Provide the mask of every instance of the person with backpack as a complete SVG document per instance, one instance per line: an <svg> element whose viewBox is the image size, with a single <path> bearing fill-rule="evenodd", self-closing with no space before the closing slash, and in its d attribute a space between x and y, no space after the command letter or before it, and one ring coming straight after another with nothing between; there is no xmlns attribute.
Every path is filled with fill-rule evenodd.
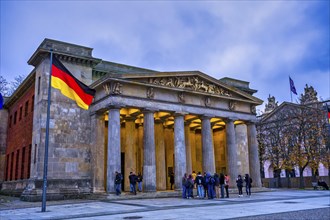
<svg viewBox="0 0 330 220"><path fill-rule="evenodd" d="M130 190L132 194L136 195L136 187L137 177L135 173L134 172L130 172L129 178L130 186Z"/></svg>
<svg viewBox="0 0 330 220"><path fill-rule="evenodd" d="M121 174L120 173L116 171L115 174L115 180L114 182L116 194L117 196L121 194L121 187L122 179L123 179Z"/></svg>
<svg viewBox="0 0 330 220"><path fill-rule="evenodd" d="M245 174L244 180L245 182L246 188L246 192L249 197L251 196L251 190L252 178L248 175L250 174Z"/></svg>
<svg viewBox="0 0 330 220"><path fill-rule="evenodd" d="M187 193L187 198L189 199L193 198L193 194L194 182L192 175L190 174L187 179L186 183Z"/></svg>
<svg viewBox="0 0 330 220"><path fill-rule="evenodd" d="M206 198L206 194L208 198L209 197L208 194L208 189L207 176L206 172L204 172L203 179L204 194L204 198Z"/></svg>
<svg viewBox="0 0 330 220"><path fill-rule="evenodd" d="M242 175L238 175L237 179L236 180L238 190L239 196L239 197L243 197L242 189L243 187L243 180L241 176Z"/></svg>
<svg viewBox="0 0 330 220"><path fill-rule="evenodd" d="M211 175L208 171L206 174L206 182L208 186L208 199L214 199L214 194L215 194L214 190L214 186L215 182L213 175L212 177Z"/></svg>
<svg viewBox="0 0 330 220"><path fill-rule="evenodd" d="M186 172L182 178L182 198L185 199L187 198L187 187L186 189L187 181L187 175Z"/></svg>
<svg viewBox="0 0 330 220"><path fill-rule="evenodd" d="M204 179L202 175L201 176L201 172L198 172L198 174L195 179L195 183L197 187L197 197L200 198L204 198L204 184L203 186Z"/></svg>
<svg viewBox="0 0 330 220"><path fill-rule="evenodd" d="M215 192L215 196L216 198L220 198L220 184L219 175L216 173L214 173L214 178L215 182L214 184Z"/></svg>

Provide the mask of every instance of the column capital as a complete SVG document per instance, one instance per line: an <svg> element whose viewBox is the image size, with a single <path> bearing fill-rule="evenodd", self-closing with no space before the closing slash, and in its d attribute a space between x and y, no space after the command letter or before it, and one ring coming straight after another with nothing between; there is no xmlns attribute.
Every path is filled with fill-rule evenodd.
<svg viewBox="0 0 330 220"><path fill-rule="evenodd" d="M125 107L125 106L118 104L109 104L108 106L107 104L107 109L120 109Z"/></svg>
<svg viewBox="0 0 330 220"><path fill-rule="evenodd" d="M172 114L176 117L177 116L184 116L188 114L188 112L175 112Z"/></svg>
<svg viewBox="0 0 330 220"><path fill-rule="evenodd" d="M140 111L143 113L153 113L159 111L159 109L155 108L144 108Z"/></svg>
<svg viewBox="0 0 330 220"><path fill-rule="evenodd" d="M228 118L225 118L222 120L226 123L233 122L239 119L237 118L232 117Z"/></svg>
<svg viewBox="0 0 330 220"><path fill-rule="evenodd" d="M251 120L244 122L248 125L253 125L254 123L254 125L258 122L256 118L255 120Z"/></svg>
<svg viewBox="0 0 330 220"><path fill-rule="evenodd" d="M214 117L214 115L207 114L203 114L202 116L201 114L201 119L210 119Z"/></svg>

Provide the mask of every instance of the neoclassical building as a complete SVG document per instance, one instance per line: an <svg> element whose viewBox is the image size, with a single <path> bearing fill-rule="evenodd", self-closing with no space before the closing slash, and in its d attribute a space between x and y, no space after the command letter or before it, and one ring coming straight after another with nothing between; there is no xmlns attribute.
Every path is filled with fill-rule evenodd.
<svg viewBox="0 0 330 220"><path fill-rule="evenodd" d="M7 193L13 190L20 191L22 199L31 200L40 199L42 188L49 67L49 52L52 48L55 55L71 72L75 77L96 90L94 100L88 111L79 108L75 102L65 97L57 89L52 89L51 98L49 147L48 184L47 194L49 198L65 198L77 195L96 192L114 193L114 173L119 170L124 176L123 190L129 190L128 175L130 171L143 174L143 191L148 192L161 191L169 189L169 173L175 172L175 189L180 190L182 176L193 171L227 173L231 179L232 187L235 187L235 179L238 174L250 173L254 186L261 187L260 169L256 136L256 106L262 104L261 100L253 96L256 90L250 89L248 82L229 78L216 79L199 71L161 72L105 61L92 56L92 48L49 39L45 39L27 62L35 67L19 88L6 102L1 114L7 118L7 129L0 132L5 153L1 156L5 159L2 192ZM34 99L26 105L33 109L33 118L31 128L31 137L24 146L31 146L23 152L31 158L23 160L21 147L9 143L12 139L6 137L7 143L2 137L12 136L14 131L12 121L16 111L24 111L24 94L29 94ZM21 169L30 169L22 175L15 175Z"/></svg>

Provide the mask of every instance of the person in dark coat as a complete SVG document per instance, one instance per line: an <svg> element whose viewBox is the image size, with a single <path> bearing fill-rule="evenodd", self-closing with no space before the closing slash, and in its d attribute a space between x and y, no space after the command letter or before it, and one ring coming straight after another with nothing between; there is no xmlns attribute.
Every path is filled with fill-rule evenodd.
<svg viewBox="0 0 330 220"><path fill-rule="evenodd" d="M214 179L215 181L214 186L215 196L216 198L220 198L220 186L219 175L216 173L214 173Z"/></svg>
<svg viewBox="0 0 330 220"><path fill-rule="evenodd" d="M186 172L182 178L182 198L185 199L187 198L187 189L186 184L187 186L187 180L188 178Z"/></svg>
<svg viewBox="0 0 330 220"><path fill-rule="evenodd" d="M190 174L187 179L186 184L187 194L187 198L189 199L193 198L193 192L194 184L194 180L191 174Z"/></svg>
<svg viewBox="0 0 330 220"><path fill-rule="evenodd" d="M251 188L252 180L249 175L250 174L245 174L244 180L246 188L246 192L248 196L251 196Z"/></svg>
<svg viewBox="0 0 330 220"><path fill-rule="evenodd" d="M201 172L198 172L198 174L195 179L195 183L197 187L197 197L202 198L204 198L204 184L203 186L204 179L202 175L201 176Z"/></svg>
<svg viewBox="0 0 330 220"><path fill-rule="evenodd" d="M136 187L137 177L135 173L134 172L130 172L129 178L130 186L131 190L130 188L132 194L136 195Z"/></svg>
<svg viewBox="0 0 330 220"><path fill-rule="evenodd" d="M211 175L208 171L206 174L206 182L208 185L208 199L213 199L215 194L214 189L214 185L215 181L213 176L211 176Z"/></svg>
<svg viewBox="0 0 330 220"><path fill-rule="evenodd" d="M170 179L171 191L174 184L174 175L173 171L170 175Z"/></svg>
<svg viewBox="0 0 330 220"><path fill-rule="evenodd" d="M117 196L121 194L121 187L122 179L123 179L121 174L120 173L116 171L115 174L115 179L114 181L116 193Z"/></svg>
<svg viewBox="0 0 330 220"><path fill-rule="evenodd" d="M142 177L141 173L138 173L137 179L138 185L138 191L141 192L142 192L142 187L143 175Z"/></svg>
<svg viewBox="0 0 330 220"><path fill-rule="evenodd" d="M242 175L238 175L238 179L237 177L236 181L239 194L239 197L243 197L242 189L243 187L243 180L241 176Z"/></svg>
<svg viewBox="0 0 330 220"><path fill-rule="evenodd" d="M207 176L205 171L203 175L203 179L204 193L204 197L205 199L207 195L209 198L208 194L208 189Z"/></svg>
<svg viewBox="0 0 330 220"><path fill-rule="evenodd" d="M221 198L224 198L224 190L225 178L223 173L220 173L219 181L220 183L221 194Z"/></svg>
<svg viewBox="0 0 330 220"><path fill-rule="evenodd" d="M226 173L225 175L225 184L226 198L229 198L229 189L228 191L230 179L228 175Z"/></svg>

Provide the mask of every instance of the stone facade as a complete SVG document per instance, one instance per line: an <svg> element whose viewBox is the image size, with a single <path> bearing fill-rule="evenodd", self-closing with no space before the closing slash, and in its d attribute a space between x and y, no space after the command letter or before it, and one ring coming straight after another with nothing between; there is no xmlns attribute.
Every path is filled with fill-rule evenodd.
<svg viewBox="0 0 330 220"><path fill-rule="evenodd" d="M143 173L143 191L151 192L169 189L169 174L175 172L175 190L181 190L181 178L184 173L193 171L222 172L230 175L233 188L237 174L251 173L255 186L261 186L260 173L253 170L259 167L253 163L259 163L255 156L258 150L255 144L256 134L253 129L255 118L255 107L263 102L253 96L255 90L249 89L247 82L237 80L231 84L231 79L217 80L199 71L169 72L161 72L109 62L92 57L92 49L68 43L45 39L28 62L34 66L35 91L31 154L36 156L31 162L30 178L25 181L24 191L21 196L23 200L40 200L43 171L49 68L49 49L53 48L54 54L71 72L75 77L96 90L94 100L88 111L82 110L71 100L62 95L58 90L52 89L51 97L48 172L48 182L47 197L54 199L76 197L95 192L114 193L114 172L118 171L124 174L123 190L129 190L128 175L130 171ZM8 189L11 181L7 181ZM12 106L6 104L7 109Z"/></svg>

